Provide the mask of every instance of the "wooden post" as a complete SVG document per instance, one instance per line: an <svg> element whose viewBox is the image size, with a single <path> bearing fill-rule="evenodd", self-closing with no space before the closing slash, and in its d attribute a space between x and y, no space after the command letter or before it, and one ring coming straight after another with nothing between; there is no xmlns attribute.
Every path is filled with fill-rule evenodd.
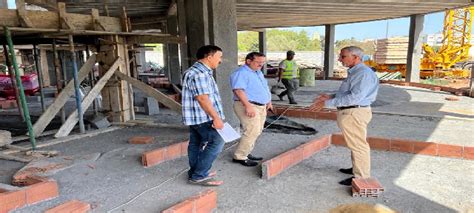
<svg viewBox="0 0 474 213"><path fill-rule="evenodd" d="M42 111L43 113L45 109L44 97L43 82L43 77L40 67L38 56L38 50L36 44L33 44L33 53L35 64L36 72L38 76L39 87L40 91L40 99Z"/></svg>

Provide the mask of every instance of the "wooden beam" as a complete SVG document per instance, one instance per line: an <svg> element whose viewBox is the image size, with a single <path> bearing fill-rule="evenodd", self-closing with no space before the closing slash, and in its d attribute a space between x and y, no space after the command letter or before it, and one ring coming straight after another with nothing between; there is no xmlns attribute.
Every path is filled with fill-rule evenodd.
<svg viewBox="0 0 474 213"><path fill-rule="evenodd" d="M124 80L131 84L138 89L139 89L144 92L148 95L154 97L156 100L172 110L180 114L182 113L182 109L181 104L177 102L163 93L148 85L138 80L119 72L120 71L116 71L115 74L118 77L122 80Z"/></svg>
<svg viewBox="0 0 474 213"><path fill-rule="evenodd" d="M82 109L85 111L93 102L102 89L117 69L119 65L124 62L119 58L117 58L113 64L98 81L95 85L90 91L84 98L81 104ZM74 112L70 114L65 123L63 124L55 135L56 138L68 136L78 121L78 116L77 111L74 111Z"/></svg>
<svg viewBox="0 0 474 213"><path fill-rule="evenodd" d="M33 23L30 20L27 16L26 14L25 5L25 1L23 0L16 0L17 13L20 20L21 25L24 27L34 27Z"/></svg>
<svg viewBox="0 0 474 213"><path fill-rule="evenodd" d="M68 100L70 96L74 93L74 83L71 79L68 83L64 89L60 92L58 96L51 105L50 105L33 126L33 130L35 135L40 135L51 121L58 112L64 105ZM91 56L81 68L78 74L78 79L80 83L86 78L96 62L96 56L95 54Z"/></svg>
<svg viewBox="0 0 474 213"><path fill-rule="evenodd" d="M127 39L127 43L130 44L135 44L154 43L180 43L180 44L185 42L185 40L184 38L179 36L174 36L171 35L167 36L159 36L161 37L155 36L132 36L128 38Z"/></svg>
<svg viewBox="0 0 474 213"><path fill-rule="evenodd" d="M105 31L106 29L102 24L100 21L99 16L100 18L99 14L99 10L97 9L92 9L91 12L92 17L92 21L94 25L94 30L99 31Z"/></svg>
<svg viewBox="0 0 474 213"><path fill-rule="evenodd" d="M58 12L60 27L60 29L63 28L64 25L66 29L74 30L76 28L72 25L73 24L69 22L66 10L66 4L63 2L58 2Z"/></svg>
<svg viewBox="0 0 474 213"><path fill-rule="evenodd" d="M55 30L60 29L59 12L43 11L38 11L26 10L26 16L31 20L39 20L34 22L34 27L39 28L47 29L51 29ZM93 25L91 21L90 15L68 13L67 18L69 22L74 28L76 30L93 30ZM10 27L21 27L20 19L18 15L16 10L0 9L0 25L4 25ZM99 21L105 26L107 31L114 32L121 32L122 29L119 18L111 17L100 16Z"/></svg>

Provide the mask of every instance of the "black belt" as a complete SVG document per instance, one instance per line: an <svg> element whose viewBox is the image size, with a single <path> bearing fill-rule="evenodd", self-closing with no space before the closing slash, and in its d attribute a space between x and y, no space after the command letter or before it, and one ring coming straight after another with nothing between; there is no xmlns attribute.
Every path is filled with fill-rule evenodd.
<svg viewBox="0 0 474 213"><path fill-rule="evenodd" d="M351 106L347 106L337 107L337 110L342 110L354 108L361 108L370 107L370 105L366 106L357 105L353 105Z"/></svg>
<svg viewBox="0 0 474 213"><path fill-rule="evenodd" d="M257 102L251 101L249 101L250 103L258 106L264 106L267 104L262 104Z"/></svg>

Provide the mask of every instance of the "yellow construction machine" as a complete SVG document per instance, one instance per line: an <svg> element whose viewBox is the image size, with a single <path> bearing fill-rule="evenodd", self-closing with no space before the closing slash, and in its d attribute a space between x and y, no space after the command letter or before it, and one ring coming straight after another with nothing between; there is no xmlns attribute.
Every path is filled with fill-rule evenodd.
<svg viewBox="0 0 474 213"><path fill-rule="evenodd" d="M423 44L423 55L420 66L420 77L424 78L431 77L443 77L468 78L471 70L464 70L463 67L458 67L459 63L466 62L469 58L469 54L472 26L472 15L474 11L474 7L467 7L453 10L447 10L445 14L442 45L437 51L434 48L427 44ZM400 72L402 76L405 76L406 70L406 64L379 64L372 60L369 60L364 63L374 68L379 72L387 72L391 73L396 72Z"/></svg>
<svg viewBox="0 0 474 213"><path fill-rule="evenodd" d="M468 7L452 10L447 10L445 14L442 45L436 52L431 46L423 43L423 49L424 53L421 61L420 68L421 72L429 72L430 76L437 77L452 77L465 78L469 77L470 70L464 70L460 67L457 66L458 63L465 62L469 60L469 54L472 26L472 16L474 9L474 7Z"/></svg>

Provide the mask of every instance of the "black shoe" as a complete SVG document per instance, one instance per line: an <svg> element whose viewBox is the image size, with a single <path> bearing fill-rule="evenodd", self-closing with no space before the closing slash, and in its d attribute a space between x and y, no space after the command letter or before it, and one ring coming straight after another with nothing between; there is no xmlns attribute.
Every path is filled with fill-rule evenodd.
<svg viewBox="0 0 474 213"><path fill-rule="evenodd" d="M292 101L294 102L289 102L289 104L295 104L295 105L299 103Z"/></svg>
<svg viewBox="0 0 474 213"><path fill-rule="evenodd" d="M257 157L250 154L246 157L250 160L256 161L260 161L264 159L261 157Z"/></svg>
<svg viewBox="0 0 474 213"><path fill-rule="evenodd" d="M355 177L352 177L348 178L339 182L338 183L342 185L349 186L353 185L352 184L352 179Z"/></svg>
<svg viewBox="0 0 474 213"><path fill-rule="evenodd" d="M353 172L353 169L352 168L348 168L346 169L342 168L338 170L341 171L339 172L346 174L351 174L352 176Z"/></svg>
<svg viewBox="0 0 474 213"><path fill-rule="evenodd" d="M258 164L258 163L254 161L249 159L244 160L240 160L235 159L231 160L235 163L239 163L245 166L250 167L257 166Z"/></svg>

